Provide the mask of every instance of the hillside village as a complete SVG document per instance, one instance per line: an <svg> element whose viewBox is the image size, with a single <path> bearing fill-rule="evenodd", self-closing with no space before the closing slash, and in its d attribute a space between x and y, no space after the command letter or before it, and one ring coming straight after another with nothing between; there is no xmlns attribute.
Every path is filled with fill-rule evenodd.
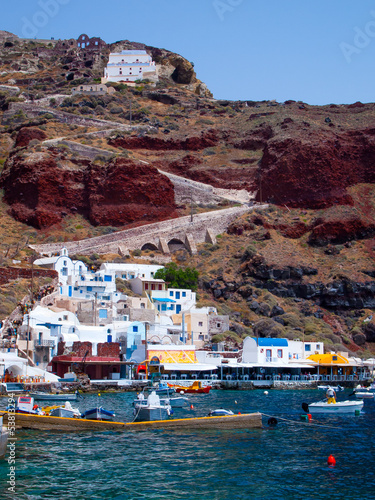
<svg viewBox="0 0 375 500"><path fill-rule="evenodd" d="M103 263L98 270L90 270L82 261L70 259L66 247L58 255L35 259L34 268L50 269L56 273L56 287L49 287L46 294L36 293L30 304L24 304L22 320L15 319L16 328L4 328L8 351L24 355L32 367L27 374L20 357L18 361L3 359L14 381L77 381L77 376L86 384L102 382L120 387L132 380L145 380L156 374L164 380L249 381L254 384L276 382L296 383L320 380L350 381L371 379L373 361L365 362L357 358L345 358L345 353L326 355L323 342L297 341L246 337L240 349L229 349L223 344L211 342L213 338L229 330L229 315L219 315L215 307L197 307L195 292L190 289L172 288L162 279L155 277L163 265L120 263Z"/></svg>

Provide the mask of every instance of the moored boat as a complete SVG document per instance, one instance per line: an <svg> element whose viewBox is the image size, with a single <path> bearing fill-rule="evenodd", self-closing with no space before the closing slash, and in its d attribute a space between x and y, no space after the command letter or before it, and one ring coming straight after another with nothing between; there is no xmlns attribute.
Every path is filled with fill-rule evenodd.
<svg viewBox="0 0 375 500"><path fill-rule="evenodd" d="M209 412L208 416L223 416L234 415L233 411L229 410L226 410L222 408L220 409L213 410Z"/></svg>
<svg viewBox="0 0 375 500"><path fill-rule="evenodd" d="M175 392L180 392L182 391L188 393L209 393L212 387L213 386L207 385L203 385L201 381L194 381L192 385L188 386L184 386L175 384L168 384L169 387L173 388L177 391Z"/></svg>
<svg viewBox="0 0 375 500"><path fill-rule="evenodd" d="M48 393L40 391L34 391L36 392L32 392L28 393L36 400L41 401L76 401L78 397L78 390L74 393Z"/></svg>
<svg viewBox="0 0 375 500"><path fill-rule="evenodd" d="M323 413L336 414L353 414L357 412L360 412L364 405L363 400L349 400L330 403L326 400L322 400L317 402L308 404L306 403L302 403L302 407L305 412L311 414Z"/></svg>
<svg viewBox="0 0 375 500"><path fill-rule="evenodd" d="M172 413L171 405L165 402L167 401L161 402L159 397L154 390L146 399L139 398L139 402L135 403L134 414L134 421L137 422L147 421L166 420Z"/></svg>
<svg viewBox="0 0 375 500"><path fill-rule="evenodd" d="M114 415L116 414L112 411L107 410L102 407L94 407L96 408L89 409L82 413L82 418L93 420L113 420Z"/></svg>
<svg viewBox="0 0 375 500"><path fill-rule="evenodd" d="M360 389L362 390L356 390L354 394L357 399L373 399L374 397L374 393L370 391L365 389Z"/></svg>
<svg viewBox="0 0 375 500"><path fill-rule="evenodd" d="M34 398L30 396L21 396L17 398L17 403L15 408L15 412L17 413L21 413L39 415L44 415L44 411L36 404L34 402Z"/></svg>
<svg viewBox="0 0 375 500"><path fill-rule="evenodd" d="M61 417L68 418L81 418L81 413L78 408L74 408L72 407L70 402L66 401L64 406L60 406L52 407L52 408L49 412L49 416Z"/></svg>

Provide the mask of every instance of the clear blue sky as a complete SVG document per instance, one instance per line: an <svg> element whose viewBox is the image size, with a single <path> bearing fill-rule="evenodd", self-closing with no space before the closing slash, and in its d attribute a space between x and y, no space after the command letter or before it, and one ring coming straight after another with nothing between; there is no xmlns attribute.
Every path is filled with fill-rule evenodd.
<svg viewBox="0 0 375 500"><path fill-rule="evenodd" d="M374 102L375 46L375 0L110 0L14 0L1 3L1 29L12 32L21 37L27 35L38 38L76 38L82 33L100 37L108 43L126 39L168 49L182 55L194 63L198 78L205 82L216 98L238 100L276 100L280 102L289 99L299 100L312 104Z"/></svg>

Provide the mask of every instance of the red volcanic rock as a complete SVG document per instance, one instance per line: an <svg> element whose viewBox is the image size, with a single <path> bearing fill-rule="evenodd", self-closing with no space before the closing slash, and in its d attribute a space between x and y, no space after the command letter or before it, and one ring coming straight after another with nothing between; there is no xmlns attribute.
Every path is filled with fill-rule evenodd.
<svg viewBox="0 0 375 500"><path fill-rule="evenodd" d="M373 183L375 179L375 171L373 167L375 160L375 140L373 130L368 129L361 131L346 133L339 136L329 131L309 135L302 131L286 138L280 137L275 137L268 142L265 148L260 171L262 190L262 201L269 200L277 204L287 204L288 206L310 208L322 208L330 206L335 203L352 205L352 200L346 191L348 187L360 183ZM260 195L258 191L258 201Z"/></svg>
<svg viewBox="0 0 375 500"><path fill-rule="evenodd" d="M46 135L41 129L33 127L26 127L21 129L17 135L17 136L15 144L16 147L26 147L29 145L30 141L35 139L39 141L44 141L47 137Z"/></svg>
<svg viewBox="0 0 375 500"><path fill-rule="evenodd" d="M169 179L163 175L154 167L123 158L118 158L104 168L93 164L90 169L88 190L90 194L90 221L95 225L112 225L117 226L139 221L153 221L162 220L172 216L176 216L173 185Z"/></svg>
<svg viewBox="0 0 375 500"><path fill-rule="evenodd" d="M274 229L278 230L282 236L292 239L298 239L300 238L309 231L309 228L305 223L301 222L297 222L289 225L286 224L274 225Z"/></svg>
<svg viewBox="0 0 375 500"><path fill-rule="evenodd" d="M352 217L351 219L345 220L340 219L325 221L320 219L316 222L316 226L311 231L308 241L309 245L319 246L323 246L330 243L335 244L341 244L351 240L369 238L375 235L375 224L364 221L359 218Z"/></svg>
<svg viewBox="0 0 375 500"><path fill-rule="evenodd" d="M156 221L175 216L174 189L170 180L158 172L156 168L125 159L119 159L105 166L92 165L86 161L75 164L56 152L50 151L42 153L32 153L26 159L18 155L11 156L5 164L0 183L4 190L4 199L11 207L10 212L17 220L41 229L60 222L64 215L78 213L89 219L93 224L122 226L131 222Z"/></svg>
<svg viewBox="0 0 375 500"><path fill-rule="evenodd" d="M187 137L186 139L164 139L157 137L147 135L143 137L119 137L108 140L108 144L115 147L121 147L127 149L139 149L162 150L176 150L197 151L208 147L212 147L216 145L218 141L218 133L214 130L210 130L200 136Z"/></svg>

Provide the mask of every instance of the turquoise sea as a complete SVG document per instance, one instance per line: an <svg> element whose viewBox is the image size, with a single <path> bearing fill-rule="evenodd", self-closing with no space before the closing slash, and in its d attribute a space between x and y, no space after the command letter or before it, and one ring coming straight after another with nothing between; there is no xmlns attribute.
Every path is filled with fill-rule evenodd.
<svg viewBox="0 0 375 500"><path fill-rule="evenodd" d="M0 498L81 500L86 499L161 499L170 500L305 499L375 499L375 453L374 448L375 400L366 400L361 416L316 416L311 422L301 421L301 403L319 400L324 394L318 390L271 390L265 395L264 390L242 391L212 391L207 395L188 395L193 408L175 410L175 417L204 416L209 410L221 407L243 413L257 411L263 412L263 429L228 431L167 432L161 430L126 433L115 432L67 434L36 431L18 431L16 446L16 495L8 492L7 475L10 467L5 459L0 462ZM102 407L116 410L117 420L131 421L133 393L107 393L100 396ZM82 410L96 405L97 395L88 395L76 404ZM336 466L327 466L327 458L331 454L336 458ZM278 423L274 428L268 425L269 416L277 417ZM351 391L347 390L337 398L345 400ZM7 401L3 399L0 404L3 408Z"/></svg>

